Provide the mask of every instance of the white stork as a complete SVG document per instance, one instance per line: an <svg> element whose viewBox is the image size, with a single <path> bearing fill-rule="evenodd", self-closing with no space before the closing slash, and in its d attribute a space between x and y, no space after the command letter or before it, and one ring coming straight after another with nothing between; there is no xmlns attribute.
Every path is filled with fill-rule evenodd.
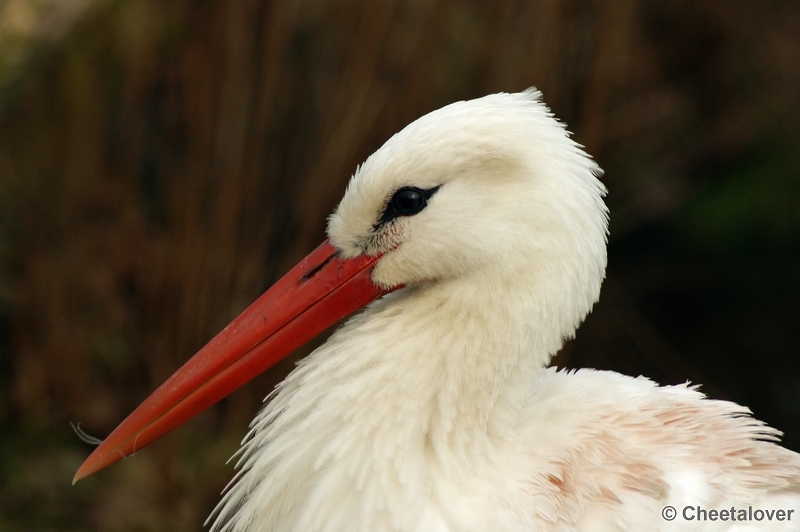
<svg viewBox="0 0 800 532"><path fill-rule="evenodd" d="M594 370L558 371L546 366L597 301L606 265L607 212L599 169L543 104L536 90L455 103L422 117L391 138L356 171L328 227L329 238L181 368L98 447L76 474L76 481L132 453L220 399L342 317L367 304L279 385L251 426L239 454L239 472L215 511L214 531L400 531L453 532L460 531L800 531L800 456L775 444L780 433L749 416L749 409L729 402L709 400L691 386L658 386L647 379Z"/></svg>

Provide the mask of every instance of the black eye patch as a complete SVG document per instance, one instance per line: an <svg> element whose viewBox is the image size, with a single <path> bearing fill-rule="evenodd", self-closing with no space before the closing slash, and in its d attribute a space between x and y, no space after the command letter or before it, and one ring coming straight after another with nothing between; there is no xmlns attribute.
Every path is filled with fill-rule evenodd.
<svg viewBox="0 0 800 532"><path fill-rule="evenodd" d="M407 186L399 189L392 195L374 228L377 229L397 218L416 215L426 207L428 202L431 197L441 186L437 186L429 189L421 189L417 187Z"/></svg>

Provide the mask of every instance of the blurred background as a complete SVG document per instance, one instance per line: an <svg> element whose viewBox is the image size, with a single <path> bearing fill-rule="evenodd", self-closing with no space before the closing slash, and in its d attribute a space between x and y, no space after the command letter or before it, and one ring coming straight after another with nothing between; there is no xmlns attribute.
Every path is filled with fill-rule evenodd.
<svg viewBox="0 0 800 532"><path fill-rule="evenodd" d="M184 361L324 237L325 222L357 164L410 121L442 105L495 92L539 87L545 100L605 170L612 216L608 276L599 305L555 361L560 366L610 369L671 384L692 380L711 396L748 404L757 416L785 432L785 445L800 451L800 3L791 1L643 0L480 1L476 0L351 1L331 0L0 0L0 531L198 531L234 470L224 461L235 452L263 398L294 364L286 361L195 420L134 457L71 487L72 475L91 449L74 435L70 421L101 439Z"/></svg>

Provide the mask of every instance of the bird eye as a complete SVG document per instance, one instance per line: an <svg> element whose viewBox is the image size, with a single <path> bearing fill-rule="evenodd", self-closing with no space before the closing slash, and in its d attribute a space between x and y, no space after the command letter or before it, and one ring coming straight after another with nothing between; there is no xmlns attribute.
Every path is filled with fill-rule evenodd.
<svg viewBox="0 0 800 532"><path fill-rule="evenodd" d="M441 186L437 186L427 190L409 186L398 189L392 196L383 212L373 228L374 230L378 230L384 225L399 217L404 217L416 215L426 207L429 199Z"/></svg>
<svg viewBox="0 0 800 532"><path fill-rule="evenodd" d="M427 198L423 191L414 187L405 187L398 190L393 196L390 202L390 206L397 216L409 216L417 214L427 206Z"/></svg>

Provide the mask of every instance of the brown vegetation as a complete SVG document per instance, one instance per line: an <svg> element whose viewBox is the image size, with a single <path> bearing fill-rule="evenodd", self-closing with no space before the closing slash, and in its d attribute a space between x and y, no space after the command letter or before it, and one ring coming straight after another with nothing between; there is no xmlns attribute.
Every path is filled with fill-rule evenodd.
<svg viewBox="0 0 800 532"><path fill-rule="evenodd" d="M561 365L602 367L673 383L692 379L713 395L735 399L787 433L787 445L800 449L800 311L800 25L800 3L776 1L752 2L610 0L605 2L426 0L407 1L123 0L93 3L59 39L41 38L12 76L0 60L0 530L197 530L233 471L223 463L235 450L262 398L293 365L287 361L174 434L104 473L71 487L70 479L89 449L73 434L68 422L81 421L87 433L104 436L161 381L323 237L325 222L357 164L409 121L444 104L499 91L517 91L533 85L605 169L612 217L609 277L600 305L559 358Z"/></svg>

